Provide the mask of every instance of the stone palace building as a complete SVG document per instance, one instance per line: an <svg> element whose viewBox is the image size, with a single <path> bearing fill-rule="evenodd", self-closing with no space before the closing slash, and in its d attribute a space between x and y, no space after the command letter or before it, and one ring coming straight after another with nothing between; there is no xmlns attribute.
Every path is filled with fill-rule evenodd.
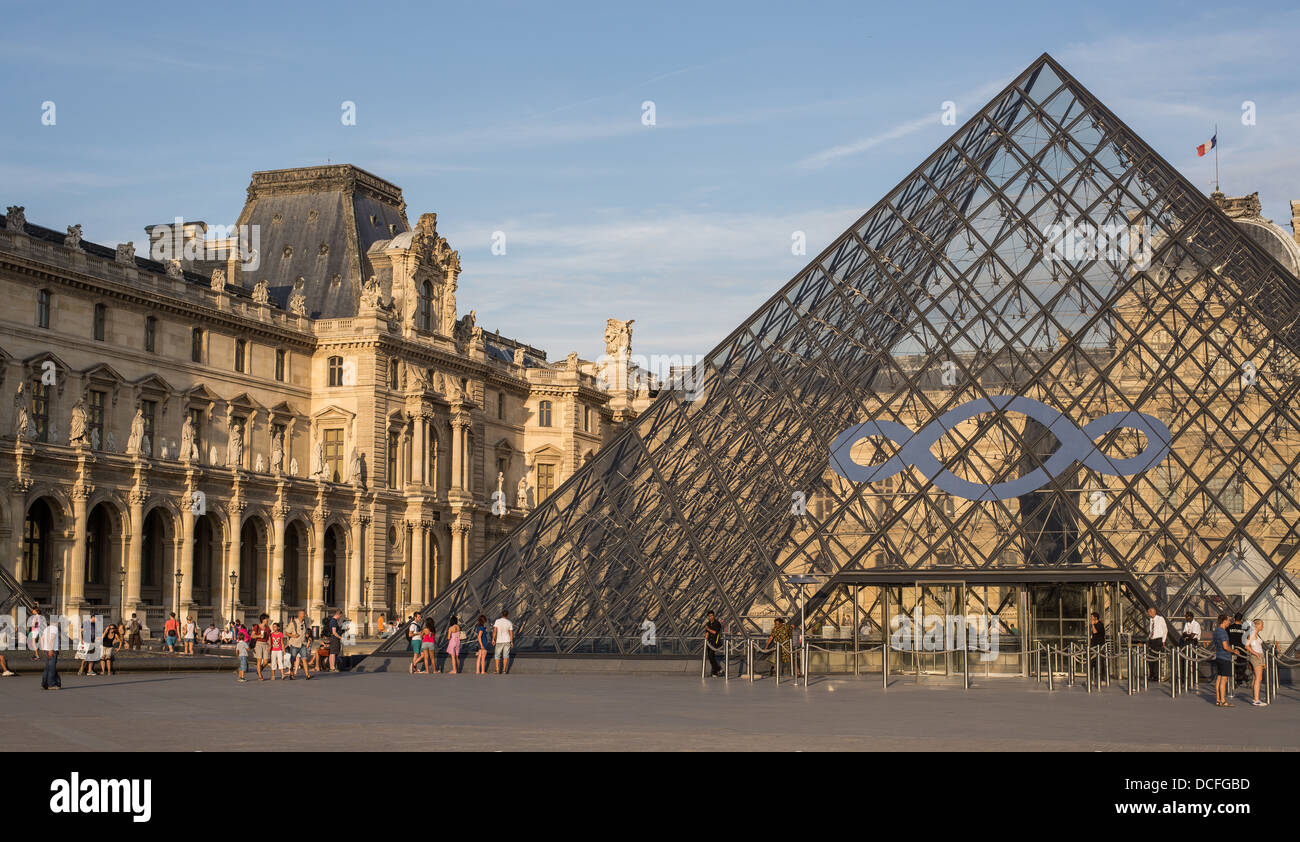
<svg viewBox="0 0 1300 842"><path fill-rule="evenodd" d="M106 247L82 239L79 224L60 231L27 222L21 206L10 206L0 236L0 387L13 398L12 412L0 413L0 562L39 603L63 612L138 613L155 630L171 609L205 624L267 611L274 617L305 607L315 618L336 608L363 624L426 604L649 403L653 386L639 369L629 373L630 323L609 319L602 360L549 362L543 350L480 328L472 311L459 315L456 294L461 262L429 213L410 226L400 188L352 165L333 165L254 173L237 225L214 233L201 221L149 226L149 259L137 257L132 243Z"/></svg>

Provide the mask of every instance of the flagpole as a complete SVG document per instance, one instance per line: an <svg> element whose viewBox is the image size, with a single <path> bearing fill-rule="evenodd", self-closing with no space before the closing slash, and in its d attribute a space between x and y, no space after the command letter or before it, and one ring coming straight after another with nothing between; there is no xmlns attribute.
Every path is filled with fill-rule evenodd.
<svg viewBox="0 0 1300 842"><path fill-rule="evenodd" d="M1219 167L1217 141L1217 124L1215 124L1214 137L1216 163L1216 185L1215 189L1218 193L1220 189L1219 180Z"/></svg>

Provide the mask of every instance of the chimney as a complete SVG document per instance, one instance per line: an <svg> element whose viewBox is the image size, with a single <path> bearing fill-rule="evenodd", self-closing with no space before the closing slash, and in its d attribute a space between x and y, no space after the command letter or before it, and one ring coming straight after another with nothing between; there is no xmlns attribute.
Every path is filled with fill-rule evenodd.
<svg viewBox="0 0 1300 842"><path fill-rule="evenodd" d="M182 217L178 217L171 223L159 224L144 227L149 240L149 259L161 262L172 259L178 259L187 264L203 259L204 249L203 242L207 229L206 223L202 221L185 222Z"/></svg>

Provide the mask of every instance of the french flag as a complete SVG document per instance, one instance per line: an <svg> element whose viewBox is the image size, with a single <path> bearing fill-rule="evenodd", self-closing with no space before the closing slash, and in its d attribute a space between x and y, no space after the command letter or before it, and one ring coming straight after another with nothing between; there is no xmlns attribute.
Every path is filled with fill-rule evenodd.
<svg viewBox="0 0 1300 842"><path fill-rule="evenodd" d="M1202 144L1197 147L1197 153L1198 157L1202 157L1217 146L1217 134L1213 136L1209 142Z"/></svg>

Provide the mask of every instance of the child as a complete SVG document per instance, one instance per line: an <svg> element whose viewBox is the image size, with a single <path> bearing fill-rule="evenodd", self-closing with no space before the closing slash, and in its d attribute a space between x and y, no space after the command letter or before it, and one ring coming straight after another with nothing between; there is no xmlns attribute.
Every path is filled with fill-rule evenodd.
<svg viewBox="0 0 1300 842"><path fill-rule="evenodd" d="M275 680L275 674L278 668L282 679L286 677L288 666L287 658L284 649L284 635L281 625L278 621L274 626L270 635L271 653L271 680Z"/></svg>
<svg viewBox="0 0 1300 842"><path fill-rule="evenodd" d="M239 658L238 675L237 682L246 682L245 674L248 668L249 645L246 639L241 637L236 644L236 652Z"/></svg>

